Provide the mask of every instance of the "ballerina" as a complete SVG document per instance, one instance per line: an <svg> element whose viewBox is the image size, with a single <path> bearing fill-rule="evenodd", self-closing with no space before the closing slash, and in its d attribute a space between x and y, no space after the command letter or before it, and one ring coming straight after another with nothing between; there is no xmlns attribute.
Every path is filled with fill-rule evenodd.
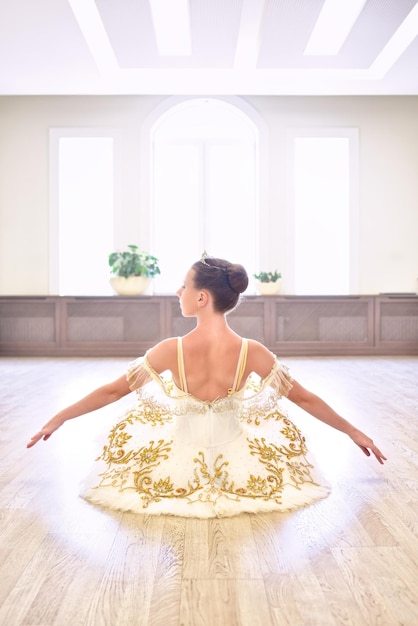
<svg viewBox="0 0 418 626"><path fill-rule="evenodd" d="M183 337L171 337L160 342L128 366L128 371L114 381L98 388L77 402L57 413L27 443L29 449L41 440L45 441L68 420L101 408L133 392L137 395L136 405L121 417L113 427L81 495L92 503L116 509L151 514L168 514L206 518L236 515L243 512L288 511L314 502L329 495L330 489L313 462L303 435L281 406L280 399L285 397L319 420L347 435L368 456L373 455L381 465L386 459L372 439L337 413L323 400L292 378L287 368L262 343L241 337L228 326L227 314L235 309L248 285L248 275L243 266L218 258L204 256L187 271L183 284L177 292L183 316L196 318L196 327Z"/></svg>

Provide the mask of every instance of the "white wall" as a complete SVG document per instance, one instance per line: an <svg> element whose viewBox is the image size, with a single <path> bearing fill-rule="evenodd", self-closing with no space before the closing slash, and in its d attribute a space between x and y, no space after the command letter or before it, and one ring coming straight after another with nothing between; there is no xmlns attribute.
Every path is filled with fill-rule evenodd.
<svg viewBox="0 0 418 626"><path fill-rule="evenodd" d="M289 127L358 127L360 139L360 204L359 245L360 293L369 294L385 291L415 291L418 274L418 97L250 97L246 99L264 119L268 130L270 171L264 218L270 239L262 244L268 256L264 257L271 267L279 267L285 277L286 270L284 217L286 213L286 132ZM147 117L164 98L160 96L98 96L94 97L0 97L0 295L43 295L48 293L49 251L49 163L48 159L49 131L50 127L112 127L121 130L123 155L121 224L118 237L147 242L147 236L142 232L139 218L141 200L140 143L141 129Z"/></svg>

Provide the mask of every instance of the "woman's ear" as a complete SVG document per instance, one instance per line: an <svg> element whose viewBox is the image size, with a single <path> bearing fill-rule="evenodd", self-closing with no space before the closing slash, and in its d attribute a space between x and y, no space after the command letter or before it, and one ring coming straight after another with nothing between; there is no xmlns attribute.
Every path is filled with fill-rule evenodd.
<svg viewBox="0 0 418 626"><path fill-rule="evenodd" d="M198 302L201 307L206 305L208 301L208 293L205 291L200 291L199 293Z"/></svg>

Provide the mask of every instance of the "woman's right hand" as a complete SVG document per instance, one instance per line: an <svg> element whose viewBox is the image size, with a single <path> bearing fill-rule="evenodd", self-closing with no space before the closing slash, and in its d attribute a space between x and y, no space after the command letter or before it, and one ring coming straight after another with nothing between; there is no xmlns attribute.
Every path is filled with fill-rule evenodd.
<svg viewBox="0 0 418 626"><path fill-rule="evenodd" d="M27 448L33 447L36 443L42 439L45 441L48 440L51 435L63 424L65 420L57 416L55 416L44 425L40 431L33 436L27 444Z"/></svg>
<svg viewBox="0 0 418 626"><path fill-rule="evenodd" d="M58 413L49 421L44 425L42 429L31 438L26 447L29 448L33 446L42 439L45 441L66 421L96 410L116 401L131 392L125 374L114 381L98 388L94 390L86 396Z"/></svg>

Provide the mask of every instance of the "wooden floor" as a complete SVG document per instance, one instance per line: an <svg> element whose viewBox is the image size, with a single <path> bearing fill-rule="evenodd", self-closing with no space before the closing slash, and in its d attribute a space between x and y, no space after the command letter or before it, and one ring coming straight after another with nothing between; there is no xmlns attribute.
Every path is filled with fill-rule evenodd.
<svg viewBox="0 0 418 626"><path fill-rule="evenodd" d="M98 441L116 416L135 400L133 396L101 411L68 423L48 442L26 451L26 441L54 412L100 384L120 375L125 369L126 359L92 359L0 358L0 625L63 626L92 625L129 626L162 625L249 626L289 625L416 626L418 622L418 365L417 357L301 358L284 358L296 380L315 391L374 438L389 459L384 467L365 457L347 437L319 423L290 404L289 413L307 436L310 448L333 488L330 497L308 508L289 514L244 515L230 519L204 520L119 514L95 508L78 497L79 485L98 449Z"/></svg>

